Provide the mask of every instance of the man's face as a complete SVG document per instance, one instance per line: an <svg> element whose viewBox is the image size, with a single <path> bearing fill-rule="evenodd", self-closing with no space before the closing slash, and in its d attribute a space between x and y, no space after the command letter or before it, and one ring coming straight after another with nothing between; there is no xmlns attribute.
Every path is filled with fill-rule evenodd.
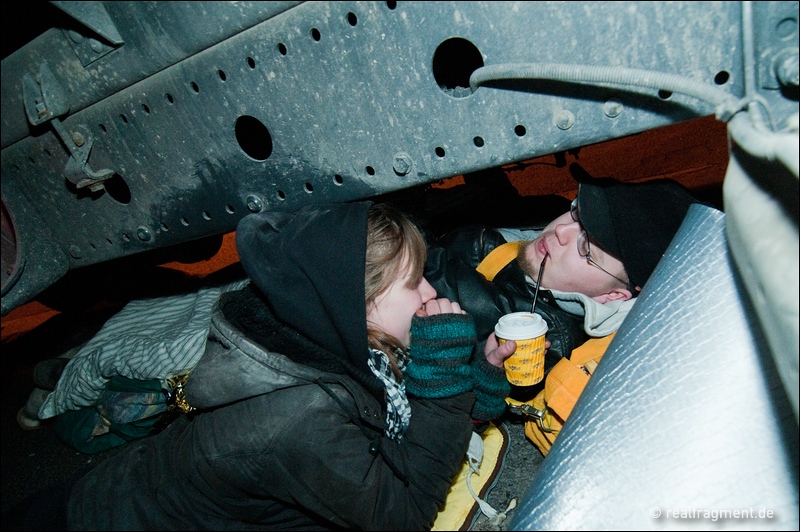
<svg viewBox="0 0 800 532"><path fill-rule="evenodd" d="M620 281L590 263L579 253L577 241L582 229L579 223L574 221L568 211L551 222L535 240L522 244L519 255L519 262L524 272L534 280L538 278L539 269L545 254L549 255L545 264L541 284L542 288L568 292L577 292L585 294L602 303L616 299L629 299L631 294ZM591 249L591 258L611 274L625 279L623 263L592 242Z"/></svg>

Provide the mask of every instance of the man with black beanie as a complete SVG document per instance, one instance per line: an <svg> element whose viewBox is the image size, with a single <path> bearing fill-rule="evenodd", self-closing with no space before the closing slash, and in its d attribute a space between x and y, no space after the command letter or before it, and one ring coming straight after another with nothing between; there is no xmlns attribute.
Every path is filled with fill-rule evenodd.
<svg viewBox="0 0 800 532"><path fill-rule="evenodd" d="M447 233L431 245L425 275L440 295L458 301L476 320L478 338L488 338L500 316L512 312L531 311L536 293L535 311L548 323L547 339L551 344L545 359L545 372L590 337L603 337L617 330L678 230L690 206L698 201L689 191L675 181L660 179L639 183L625 183L609 178L591 178L580 182L578 194L570 209L544 227L528 229L510 229L471 225ZM489 273L485 265L500 256L500 265ZM541 287L537 294L536 283L540 278Z"/></svg>

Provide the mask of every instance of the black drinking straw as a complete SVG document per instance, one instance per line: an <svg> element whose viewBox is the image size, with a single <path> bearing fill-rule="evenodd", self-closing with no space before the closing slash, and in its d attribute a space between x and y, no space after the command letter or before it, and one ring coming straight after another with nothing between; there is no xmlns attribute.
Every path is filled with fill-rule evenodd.
<svg viewBox="0 0 800 532"><path fill-rule="evenodd" d="M533 314L534 312L539 290L541 283L542 276L546 260L550 253L546 253L541 263L536 284L536 287L532 304L531 313Z"/></svg>

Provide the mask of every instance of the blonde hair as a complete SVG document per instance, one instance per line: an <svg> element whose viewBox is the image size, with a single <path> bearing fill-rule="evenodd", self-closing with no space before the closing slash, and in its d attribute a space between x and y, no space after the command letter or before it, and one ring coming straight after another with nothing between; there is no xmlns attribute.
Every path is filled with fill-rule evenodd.
<svg viewBox="0 0 800 532"><path fill-rule="evenodd" d="M409 275L408 288L415 287L423 275L427 252L424 238L419 230L407 216L388 204L376 203L369 209L366 256L365 283L365 301L367 308L380 295L401 275L408 271ZM382 351L389 357L393 372L397 377L401 376L394 359L395 350L404 348L399 340L382 331L372 328L368 325L368 346Z"/></svg>

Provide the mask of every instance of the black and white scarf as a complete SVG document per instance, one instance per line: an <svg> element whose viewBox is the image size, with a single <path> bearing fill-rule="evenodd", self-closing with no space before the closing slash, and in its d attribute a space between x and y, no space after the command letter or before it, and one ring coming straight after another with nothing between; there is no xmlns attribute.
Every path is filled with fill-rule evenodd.
<svg viewBox="0 0 800 532"><path fill-rule="evenodd" d="M411 415L411 409L406 394L404 382L398 382L390 366L389 358L382 350L370 349L371 356L368 360L368 365L377 378L384 384L386 392L386 402L387 406L385 435L393 440L400 441L408 428ZM397 350L395 354L399 370L404 373L407 363L407 355L401 350Z"/></svg>

